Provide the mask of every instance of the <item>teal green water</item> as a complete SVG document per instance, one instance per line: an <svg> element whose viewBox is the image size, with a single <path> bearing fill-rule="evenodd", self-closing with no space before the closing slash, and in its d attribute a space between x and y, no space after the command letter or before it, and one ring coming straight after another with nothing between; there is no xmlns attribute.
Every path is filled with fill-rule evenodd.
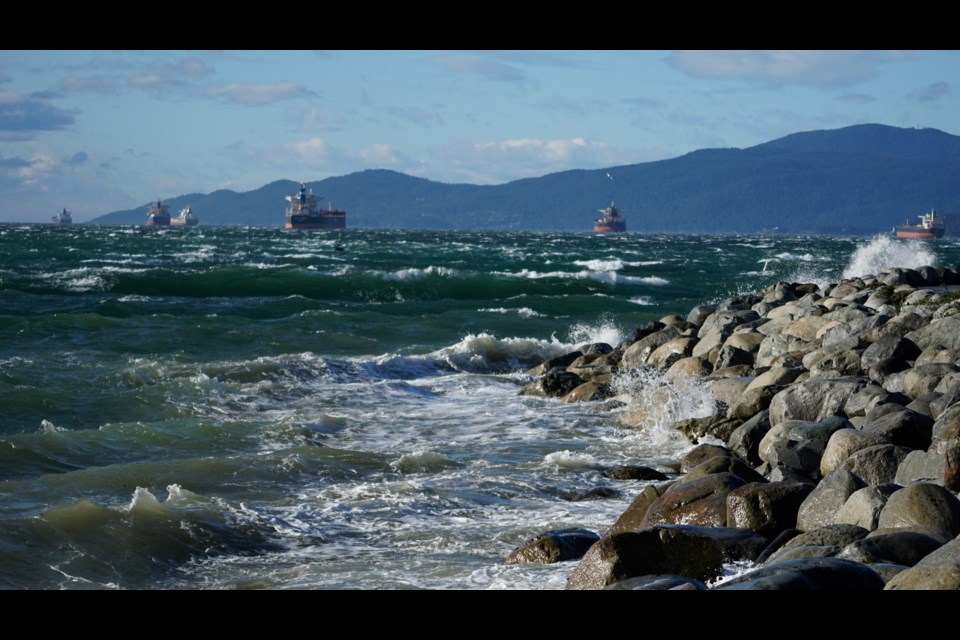
<svg viewBox="0 0 960 640"><path fill-rule="evenodd" d="M707 301L762 288L778 280L834 282L845 273L871 273L887 266L956 265L960 260L957 241L923 244L869 238L425 232L349 230L338 236L315 232L224 228L163 229L2 224L0 241L0 588L559 588L573 567L507 567L502 561L519 542L543 529L580 526L603 532L639 487L619 482L619 497L581 503L570 498L589 488L611 485L601 470L615 464L664 463L685 446L661 431L620 432L612 414L517 395L523 369L588 341L617 342L638 325ZM691 396L690 410L702 411L702 402Z"/></svg>

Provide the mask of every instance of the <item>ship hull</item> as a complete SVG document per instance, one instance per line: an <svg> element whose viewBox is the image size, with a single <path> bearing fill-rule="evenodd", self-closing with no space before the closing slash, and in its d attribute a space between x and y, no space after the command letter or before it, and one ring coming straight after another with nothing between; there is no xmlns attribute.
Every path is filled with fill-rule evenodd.
<svg viewBox="0 0 960 640"><path fill-rule="evenodd" d="M195 219L191 220L183 221L172 219L169 224L172 226L196 226L199 221Z"/></svg>
<svg viewBox="0 0 960 640"><path fill-rule="evenodd" d="M614 224L598 224L594 226L593 230L597 233L615 233L626 232L626 223Z"/></svg>
<svg viewBox="0 0 960 640"><path fill-rule="evenodd" d="M299 218L295 216L287 220L285 227L287 229L312 229L341 230L346 228L345 220L345 216L331 216L319 218L314 217L308 218Z"/></svg>
<svg viewBox="0 0 960 640"><path fill-rule="evenodd" d="M148 220L145 225L149 227L160 226L170 226L170 219L160 219L158 220Z"/></svg>
<svg viewBox="0 0 960 640"><path fill-rule="evenodd" d="M944 237L944 229L922 229L903 227L895 227L895 238L912 239L938 239Z"/></svg>

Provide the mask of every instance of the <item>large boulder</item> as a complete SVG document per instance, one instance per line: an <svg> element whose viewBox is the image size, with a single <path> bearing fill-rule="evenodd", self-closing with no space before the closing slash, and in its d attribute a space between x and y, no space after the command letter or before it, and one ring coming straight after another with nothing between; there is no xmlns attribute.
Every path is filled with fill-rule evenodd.
<svg viewBox="0 0 960 640"><path fill-rule="evenodd" d="M547 564L570 560L580 559L593 544L600 539L599 535L586 529L576 528L547 531L528 540L515 549L506 560L506 564L535 563Z"/></svg>
<svg viewBox="0 0 960 640"><path fill-rule="evenodd" d="M798 509L797 528L803 531L810 531L834 524L836 514L854 492L866 486L864 481L848 471L838 470L823 479L807 497Z"/></svg>
<svg viewBox="0 0 960 640"><path fill-rule="evenodd" d="M837 469L855 452L871 446L890 443L889 438L881 434L867 433L856 429L844 428L832 433L820 461L820 471L824 478Z"/></svg>
<svg viewBox="0 0 960 640"><path fill-rule="evenodd" d="M625 350L621 359L621 369L626 370L632 369L646 363L647 359L652 352L662 345L670 341L681 337L681 333L675 326L668 326L656 332L645 336L632 344Z"/></svg>
<svg viewBox="0 0 960 640"><path fill-rule="evenodd" d="M926 556L941 547L943 543L930 536L912 531L895 531L880 535L867 537L861 540L851 543L840 552L837 557L867 564L886 563L913 566Z"/></svg>
<svg viewBox="0 0 960 640"><path fill-rule="evenodd" d="M650 590L655 591L689 589L694 590L705 590L709 588L701 581L692 579L684 576L668 574L669 575L645 575L618 582L603 588L605 590Z"/></svg>
<svg viewBox="0 0 960 640"><path fill-rule="evenodd" d="M810 484L779 482L773 483L761 482L752 482L730 492L727 496L727 522L728 526L753 530L769 538L778 535L783 531L795 527L799 506L814 488Z"/></svg>
<svg viewBox="0 0 960 640"><path fill-rule="evenodd" d="M765 538L751 531L739 529L687 526L658 526L638 532L622 532L604 537L590 548L567 581L566 589L598 589L634 577L646 575L676 574L700 580L710 580L722 575L724 563L755 558L768 542Z"/></svg>
<svg viewBox="0 0 960 640"><path fill-rule="evenodd" d="M881 444L872 446L856 451L840 465L839 469L848 471L859 477L868 485L878 485L894 483L898 467L909 452L908 449L890 444Z"/></svg>
<svg viewBox="0 0 960 640"><path fill-rule="evenodd" d="M870 532L859 526L844 524L836 524L822 527L797 535L789 540L765 560L764 564L773 564L797 557L829 557L835 555L851 543L864 538Z"/></svg>
<svg viewBox="0 0 960 640"><path fill-rule="evenodd" d="M924 483L917 483L899 490L890 497L879 516L878 525L884 528L908 527L925 525L942 528L954 535L960 534L960 500L950 491L939 485Z"/></svg>
<svg viewBox="0 0 960 640"><path fill-rule="evenodd" d="M642 490L606 533L606 535L627 531L634 532L640 530L647 512L651 504L660 497L662 492L655 486L649 485Z"/></svg>
<svg viewBox="0 0 960 640"><path fill-rule="evenodd" d="M891 495L902 487L893 484L866 487L855 491L838 511L834 519L835 524L848 524L860 526L870 531L877 529L879 521L879 515Z"/></svg>
<svg viewBox="0 0 960 640"><path fill-rule="evenodd" d="M922 321L916 329L905 335L922 350L934 345L949 349L960 349L960 314L937 319L930 322Z"/></svg>
<svg viewBox="0 0 960 640"><path fill-rule="evenodd" d="M650 505L641 524L641 529L660 524L679 524L712 527L726 527L726 496L733 490L743 485L745 481L732 473L716 473L673 485Z"/></svg>
<svg viewBox="0 0 960 640"><path fill-rule="evenodd" d="M769 411L761 411L734 430L728 440L728 445L733 452L744 460L754 465L758 465L762 462L759 457L759 445L763 437L770 430Z"/></svg>
<svg viewBox="0 0 960 640"><path fill-rule="evenodd" d="M821 379L809 380L791 385L776 395L771 402L770 409L771 424L775 425L786 420L802 420L818 422L828 417L842 414L842 410L849 397L867 385L865 380L857 378L840 378L838 379Z"/></svg>

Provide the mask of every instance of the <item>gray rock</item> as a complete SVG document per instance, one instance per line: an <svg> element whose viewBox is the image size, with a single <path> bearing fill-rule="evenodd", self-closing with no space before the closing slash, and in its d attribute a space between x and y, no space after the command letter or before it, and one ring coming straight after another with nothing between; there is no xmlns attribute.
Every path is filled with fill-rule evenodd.
<svg viewBox="0 0 960 640"><path fill-rule="evenodd" d="M768 366L773 366L777 359L789 353L798 352L806 353L814 348L807 342L799 338L779 332L775 332L767 336L760 345L755 360L755 366L759 367ZM765 327L760 327L761 333Z"/></svg>
<svg viewBox="0 0 960 640"><path fill-rule="evenodd" d="M724 584L716 588L722 590L825 590L836 591L840 590L871 591L881 590L885 587L882 578L875 572L866 566L859 563L837 558L806 558L775 563L753 571Z"/></svg>
<svg viewBox="0 0 960 640"><path fill-rule="evenodd" d="M934 320L928 323L922 321L918 328L905 335L921 349L925 350L929 347L936 345L942 348L953 349L960 349L960 316L955 315Z"/></svg>
<svg viewBox="0 0 960 640"><path fill-rule="evenodd" d="M861 364L866 369L887 358L895 358L905 361L915 360L920 354L920 350L917 345L908 339L893 335L886 335L866 348L861 357Z"/></svg>
<svg viewBox="0 0 960 640"><path fill-rule="evenodd" d="M888 500L879 517L879 526L886 528L908 527L920 525L927 525L942 528L954 535L960 534L960 502L954 494L945 488L938 485L926 483L918 483L906 487L893 494Z"/></svg>
<svg viewBox="0 0 960 640"><path fill-rule="evenodd" d="M715 401L723 403L729 406L736 404L742 398L745 388L749 385L749 380L741 378L721 378L710 383L710 390L711 396Z"/></svg>
<svg viewBox="0 0 960 640"><path fill-rule="evenodd" d="M877 384L869 384L851 396L845 404L843 410L844 414L849 417L864 416L872 409L881 404L893 404L904 405L910 402L910 398L902 394L891 393Z"/></svg>
<svg viewBox="0 0 960 640"><path fill-rule="evenodd" d="M572 528L545 532L525 542L512 552L505 562L509 564L530 563L546 564L578 559L582 558L589 547L599 540L600 536L589 530L578 528Z"/></svg>
<svg viewBox="0 0 960 640"><path fill-rule="evenodd" d="M847 471L838 470L823 479L801 505L798 511L797 528L803 531L810 531L834 524L836 514L854 492L864 487L865 483L858 477Z"/></svg>
<svg viewBox="0 0 960 640"><path fill-rule="evenodd" d="M917 566L905 570L897 574L887 582L885 590L949 590L953 591L960 590L960 564L944 564L933 566Z"/></svg>
<svg viewBox="0 0 960 640"><path fill-rule="evenodd" d="M794 527L800 505L813 489L812 485L797 483L782 483L752 482L736 489L727 495L727 526L753 530L767 537L772 537Z"/></svg>
<svg viewBox="0 0 960 640"><path fill-rule="evenodd" d="M690 586L695 590L708 590L707 586L701 581L678 575L646 575L628 579L605 587L604 590L675 590L680 587Z"/></svg>
<svg viewBox="0 0 960 640"><path fill-rule="evenodd" d="M809 481L819 479L820 475L819 470L822 452L823 448L809 441L801 441L782 439L773 443L768 452L768 461L771 466L778 469L787 469L802 475Z"/></svg>
<svg viewBox="0 0 960 640"><path fill-rule="evenodd" d="M780 386L787 385L795 381L799 375L804 372L802 368L795 368L780 367L773 368L757 376L747 387L745 391L750 391L754 389L773 385Z"/></svg>
<svg viewBox="0 0 960 640"><path fill-rule="evenodd" d="M612 391L608 385L592 382L585 382L572 390L562 398L562 402L566 403L585 402L592 402L607 399L613 395Z"/></svg>
<svg viewBox="0 0 960 640"><path fill-rule="evenodd" d="M621 369L626 370L633 369L645 363L650 354L656 349L662 345L681 336L681 332L676 327L670 326L645 336L632 344L625 350L621 359Z"/></svg>
<svg viewBox="0 0 960 640"><path fill-rule="evenodd" d="M751 389L742 393L735 403L731 403L728 415L743 420L748 420L762 412L769 416L768 410L774 396L785 388L781 386L771 385L763 387Z"/></svg>
<svg viewBox="0 0 960 640"><path fill-rule="evenodd" d="M669 341L656 348L649 356L646 361L649 364L658 368L665 368L682 357L686 357L691 355L695 346L698 342L698 338L681 337Z"/></svg>
<svg viewBox="0 0 960 640"><path fill-rule="evenodd" d="M794 384L776 395L770 405L770 418L773 425L789 419L818 422L828 417L842 413L842 408L850 397L864 387L866 383L863 379L853 378L841 378L832 380L810 380Z"/></svg>
<svg viewBox="0 0 960 640"><path fill-rule="evenodd" d="M702 304L693 308L689 313L687 317L687 321L695 325L702 327L704 322L710 315L716 311L717 305L713 304Z"/></svg>
<svg viewBox="0 0 960 640"><path fill-rule="evenodd" d="M879 519L879 515L890 496L902 487L896 485L881 485L863 488L853 493L839 510L834 519L835 524L848 524L860 526L869 531L877 530Z"/></svg>
<svg viewBox="0 0 960 640"><path fill-rule="evenodd" d="M945 454L916 450L910 452L899 465L895 479L896 483L903 486L916 482L925 482L943 484L944 478Z"/></svg>
<svg viewBox="0 0 960 640"><path fill-rule="evenodd" d="M770 428L769 411L761 411L734 430L728 441L728 445L733 452L751 464L758 465L762 462L759 457L758 452L760 441Z"/></svg>
<svg viewBox="0 0 960 640"><path fill-rule="evenodd" d="M884 445L876 445L856 451L845 461L840 465L839 469L848 471L859 477L868 485L878 485L894 483L896 476L897 468L909 452L906 448L886 444Z"/></svg>
<svg viewBox="0 0 960 640"><path fill-rule="evenodd" d="M820 461L820 472L825 478L839 468L855 452L868 447L883 444L889 444L891 440L882 434L866 433L856 429L844 429L836 430L830 437Z"/></svg>
<svg viewBox="0 0 960 640"><path fill-rule="evenodd" d="M714 367L718 368L722 368L739 365L747 365L752 366L754 363L754 355L749 351L738 348L729 345L725 345L720 348Z"/></svg>
<svg viewBox="0 0 960 640"><path fill-rule="evenodd" d="M770 564L797 557L830 557L851 543L864 538L868 534L867 530L861 527L852 525L830 525L806 532L794 537L788 541L767 559L766 564ZM801 552L808 555L797 555L801 548L807 551Z"/></svg>
<svg viewBox="0 0 960 640"><path fill-rule="evenodd" d="M860 353L854 348L850 348L850 342L856 343L856 337L829 347L822 347L809 353L803 357L802 363L810 372L812 378L834 378L846 376L860 376L863 372L861 365Z"/></svg>
<svg viewBox="0 0 960 640"><path fill-rule="evenodd" d="M934 420L919 413L904 408L899 411L892 411L874 419L868 417L863 427L863 432L883 435L890 439L892 444L912 449L926 450L930 445Z"/></svg>
<svg viewBox="0 0 960 640"><path fill-rule="evenodd" d="M876 563L870 565L870 568L876 572L883 580L885 584L889 584L892 579L901 572L910 568L903 565L899 565L887 563Z"/></svg>
<svg viewBox="0 0 960 640"><path fill-rule="evenodd" d="M929 536L912 531L891 532L884 535L869 537L850 544L841 551L837 557L866 564L885 563L913 566L926 556L942 546L941 542Z"/></svg>
<svg viewBox="0 0 960 640"><path fill-rule="evenodd" d="M753 532L739 529L686 526L658 526L639 532L624 532L606 536L590 548L567 582L566 589L597 589L634 577L646 575L678 574L700 580L710 580L722 574L724 563L754 558L767 543L766 539Z"/></svg>
<svg viewBox="0 0 960 640"><path fill-rule="evenodd" d="M904 393L913 399L930 393L935 390L937 386L946 374L960 372L960 368L953 364L938 363L916 366L909 370L904 379Z"/></svg>

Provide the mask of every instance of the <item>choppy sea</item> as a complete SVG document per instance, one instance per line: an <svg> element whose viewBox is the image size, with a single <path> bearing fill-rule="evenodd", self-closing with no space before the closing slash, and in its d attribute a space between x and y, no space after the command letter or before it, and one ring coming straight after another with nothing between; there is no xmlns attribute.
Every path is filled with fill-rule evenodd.
<svg viewBox="0 0 960 640"><path fill-rule="evenodd" d="M348 230L340 234L255 228L149 228L0 224L0 588L55 589L332 588L561 589L575 565L506 565L503 560L522 541L549 528L583 527L603 534L644 483L609 480L602 471L620 464L645 464L663 469L689 446L666 428L669 422L710 411L706 388L696 384L676 392L676 401L637 431L618 427L618 412L517 395L527 368L588 342L617 343L640 324L782 280L824 283L893 266L954 266L960 263L960 240L898 241L889 238L470 232ZM624 402L643 401L626 375L619 386ZM600 487L607 498L578 501L580 493Z"/></svg>

